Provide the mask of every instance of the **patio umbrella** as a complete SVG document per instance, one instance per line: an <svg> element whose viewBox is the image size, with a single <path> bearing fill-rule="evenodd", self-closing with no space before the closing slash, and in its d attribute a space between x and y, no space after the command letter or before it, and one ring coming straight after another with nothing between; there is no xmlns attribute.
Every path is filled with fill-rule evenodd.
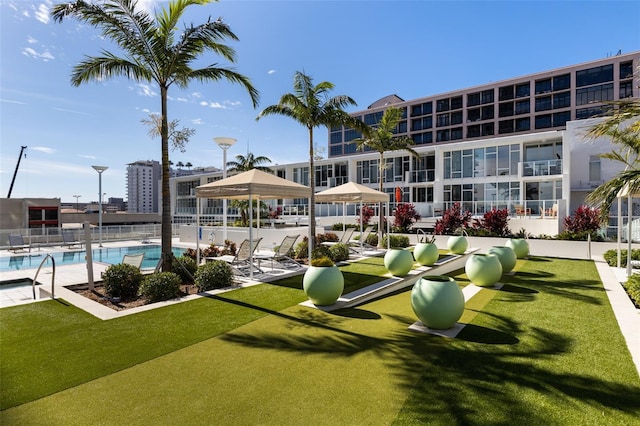
<svg viewBox="0 0 640 426"><path fill-rule="evenodd" d="M363 231L362 216L362 202L366 203L389 202L389 194L384 193L363 185L353 182L347 182L345 184L316 193L316 202L342 202L346 204L348 202L360 202L360 230L361 236ZM361 239L361 249L363 245L363 241Z"/></svg>
<svg viewBox="0 0 640 426"><path fill-rule="evenodd" d="M309 198L311 194L311 188L256 169L248 171L220 180L196 187L196 199L204 198L217 199L249 200L249 218L250 262L253 262L253 235L252 231L253 223L253 213L252 204L254 196L258 201L262 199L301 198ZM199 229L199 202L197 208L197 225ZM197 247L200 239L196 237ZM249 276L253 276L252 268ZM196 250L199 253L198 246Z"/></svg>

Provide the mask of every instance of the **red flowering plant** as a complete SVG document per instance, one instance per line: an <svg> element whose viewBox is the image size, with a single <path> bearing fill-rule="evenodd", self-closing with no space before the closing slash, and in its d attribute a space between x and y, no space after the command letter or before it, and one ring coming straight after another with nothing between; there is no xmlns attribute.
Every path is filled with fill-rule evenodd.
<svg viewBox="0 0 640 426"><path fill-rule="evenodd" d="M471 219L471 212L467 211L463 213L459 202L455 202L449 209L445 210L441 219L436 220L434 231L434 234L439 235L452 235L459 231L469 228L469 223Z"/></svg>

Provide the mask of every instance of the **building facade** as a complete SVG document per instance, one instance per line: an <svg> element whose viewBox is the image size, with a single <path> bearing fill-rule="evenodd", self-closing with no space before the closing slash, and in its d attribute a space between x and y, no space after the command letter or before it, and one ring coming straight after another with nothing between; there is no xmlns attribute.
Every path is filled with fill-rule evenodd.
<svg viewBox="0 0 640 426"><path fill-rule="evenodd" d="M127 193L128 197L127 212L132 213L157 213L160 211L159 204L160 182L162 170L159 162L152 160L142 160L127 164Z"/></svg>
<svg viewBox="0 0 640 426"><path fill-rule="evenodd" d="M390 105L404 109L404 119L398 127L397 134L412 137L420 157L414 158L405 151L385 152L385 176L379 176L379 153L370 151L356 152L353 140L361 135L351 129L333 128L329 130L329 158L315 161L315 179L317 192L352 180L377 189L382 178L384 191L390 194L393 201L399 188L401 201L413 203L423 217L435 217L457 202L477 216L494 208L506 208L515 216L520 209L531 217L554 219L561 229L562 219L581 205L589 192L616 174L621 166L600 158L600 154L613 149L608 138L586 141L585 134L593 116L603 112L607 101L640 97L637 70L640 65L640 51L588 63L406 102L394 95L378 100L366 110L351 114L374 126ZM221 178L222 172L172 179L172 212L175 223L195 223L195 187ZM309 185L309 166L306 160L299 163L272 166L278 176L303 184ZM202 223L219 222L222 214L221 200L202 200L200 212ZM308 199L277 201L285 213L306 214ZM318 205L315 210L318 216L342 213L329 206ZM549 218L544 215L551 211L558 212Z"/></svg>

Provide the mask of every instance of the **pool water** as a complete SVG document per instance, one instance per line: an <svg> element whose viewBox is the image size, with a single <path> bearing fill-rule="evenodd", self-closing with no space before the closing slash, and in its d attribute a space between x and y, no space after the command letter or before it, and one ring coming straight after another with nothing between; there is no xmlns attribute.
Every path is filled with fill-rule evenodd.
<svg viewBox="0 0 640 426"><path fill-rule="evenodd" d="M125 254L136 254L145 253L144 259L141 268L146 269L156 268L161 255L161 246L150 246L145 246L95 249L92 252L93 261L109 264L114 264L121 263ZM10 271L26 269L34 269L39 267L45 255L30 254L32 255L6 257L0 258L0 271ZM56 266L84 263L86 254L85 249L80 251L72 251L51 253L55 261ZM184 248L174 248L172 250L175 256L179 257L185 252ZM44 266L50 266L51 262L48 258Z"/></svg>

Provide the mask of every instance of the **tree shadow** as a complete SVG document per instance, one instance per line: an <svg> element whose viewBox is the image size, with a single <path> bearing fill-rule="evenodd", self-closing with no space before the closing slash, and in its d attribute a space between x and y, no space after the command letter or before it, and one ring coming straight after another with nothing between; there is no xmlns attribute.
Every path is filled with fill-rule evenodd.
<svg viewBox="0 0 640 426"><path fill-rule="evenodd" d="M381 319L380 315L374 312L367 310L356 308L343 308L345 309L340 309L332 312L332 314L339 316L345 317L352 318L375 320Z"/></svg>

